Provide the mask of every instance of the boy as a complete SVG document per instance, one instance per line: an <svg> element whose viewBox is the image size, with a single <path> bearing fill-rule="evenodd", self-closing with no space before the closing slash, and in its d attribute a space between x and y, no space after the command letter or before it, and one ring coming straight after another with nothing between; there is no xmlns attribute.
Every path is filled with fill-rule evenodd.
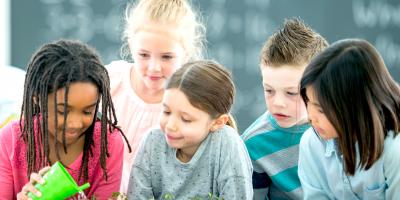
<svg viewBox="0 0 400 200"><path fill-rule="evenodd" d="M299 83L305 68L312 58L328 46L327 41L298 18L285 20L284 27L273 34L266 42L261 51L260 67L262 74L265 99L268 110L262 115L244 132L243 137L254 167L253 178L254 199L302 199L302 191L297 172L298 160L298 145L303 132L310 127L307 116L306 108L299 94Z"/></svg>

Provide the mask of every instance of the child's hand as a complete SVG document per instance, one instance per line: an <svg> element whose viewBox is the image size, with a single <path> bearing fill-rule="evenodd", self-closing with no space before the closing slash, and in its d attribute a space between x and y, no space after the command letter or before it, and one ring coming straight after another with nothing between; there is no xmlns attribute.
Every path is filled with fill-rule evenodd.
<svg viewBox="0 0 400 200"><path fill-rule="evenodd" d="M27 184L23 186L22 190L17 195L17 199L20 200L25 200L30 199L28 196L29 191L30 192L34 194L35 196L40 197L41 195L41 193L33 186L37 183L44 184L44 179L43 181L42 175L46 173L50 168L50 166L48 166L43 168L37 173L33 173L30 175L30 179L28 183Z"/></svg>

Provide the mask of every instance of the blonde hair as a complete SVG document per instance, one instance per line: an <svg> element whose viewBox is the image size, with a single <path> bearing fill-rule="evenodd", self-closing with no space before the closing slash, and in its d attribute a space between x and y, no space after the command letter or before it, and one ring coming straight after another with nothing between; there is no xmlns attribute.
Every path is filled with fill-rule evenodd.
<svg viewBox="0 0 400 200"><path fill-rule="evenodd" d="M172 28L180 31L181 41L190 61L191 60L202 58L205 38L205 26L200 22L200 18L192 8L190 4L185 0L138 0L137 4L128 4L125 15L125 22L123 36L124 45L123 46L122 53L124 58L131 53L128 48L128 40L134 37L137 32L148 22L156 22L164 25L173 26Z"/></svg>

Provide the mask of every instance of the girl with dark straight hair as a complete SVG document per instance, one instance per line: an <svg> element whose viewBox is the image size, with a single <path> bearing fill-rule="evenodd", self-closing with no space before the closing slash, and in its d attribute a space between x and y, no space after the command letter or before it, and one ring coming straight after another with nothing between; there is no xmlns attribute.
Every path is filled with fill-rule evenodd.
<svg viewBox="0 0 400 200"><path fill-rule="evenodd" d="M400 199L400 174L398 170L400 166L400 138L399 134L400 130L400 90L399 86L390 75L381 57L375 48L365 40L353 39L348 39L336 42L326 49L309 64L304 73L301 82L301 95L306 104L309 117L313 128L306 131L301 140L300 147L299 174L306 199Z"/></svg>

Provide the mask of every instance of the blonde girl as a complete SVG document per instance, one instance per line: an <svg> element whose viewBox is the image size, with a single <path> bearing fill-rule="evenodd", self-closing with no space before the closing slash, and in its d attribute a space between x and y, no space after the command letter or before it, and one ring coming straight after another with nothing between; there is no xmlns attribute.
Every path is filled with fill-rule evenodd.
<svg viewBox="0 0 400 200"><path fill-rule="evenodd" d="M172 74L176 70L189 60L194 60L201 57L202 53L204 34L204 26L199 22L199 18L190 5L186 0L139 0L136 4L127 6L125 25L123 34L124 44L123 48L125 56L131 56L133 62L121 61L115 61L107 66L111 81L111 91L118 119L120 119L119 124L126 135L132 147L132 153L129 153L129 149L125 147L124 154L123 175L121 187L121 191L125 193L130 171L139 144L144 134L149 128L158 124L158 120L162 109L161 102L164 92L164 83Z"/></svg>

